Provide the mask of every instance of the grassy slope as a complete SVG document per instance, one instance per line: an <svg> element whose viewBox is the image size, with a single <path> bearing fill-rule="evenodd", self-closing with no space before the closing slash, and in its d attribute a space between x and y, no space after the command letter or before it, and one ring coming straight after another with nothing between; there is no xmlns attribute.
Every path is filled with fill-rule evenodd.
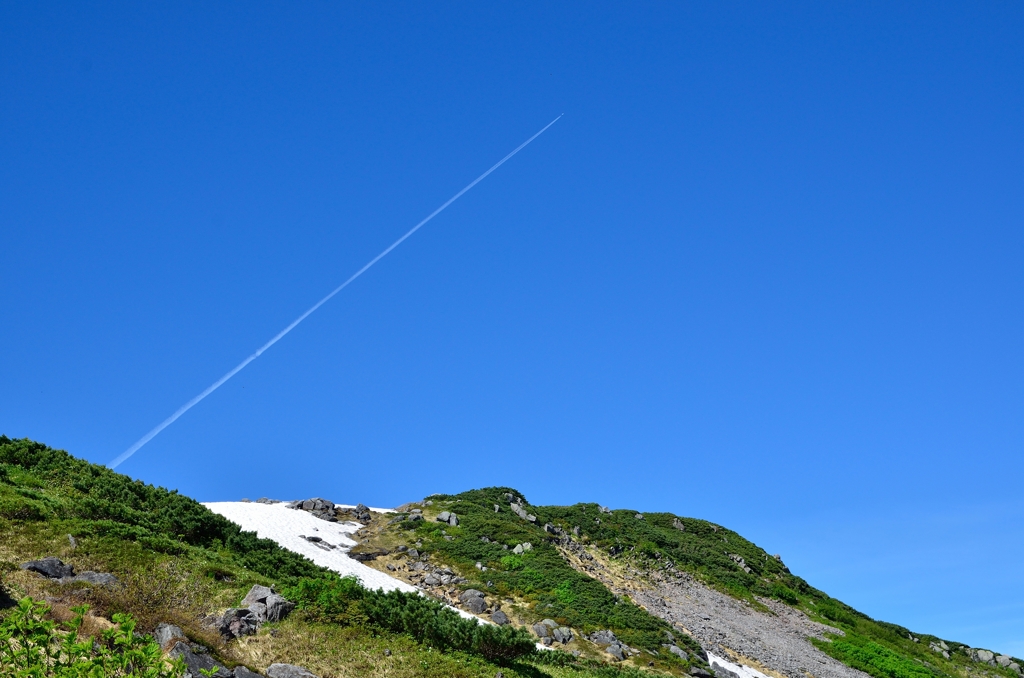
<svg viewBox="0 0 1024 678"><path fill-rule="evenodd" d="M257 636L227 644L197 623L203 615L235 605L253 583L285 587L303 580L334 576L306 559L248 533L189 498L142 483L37 443L0 437L0 607L23 594L55 601L53 616L68 617L70 607L87 601L93 611L86 628L95 632L106 627L113 612L127 612L138 618L140 630L150 630L161 620L179 624L193 639L204 643L229 666L244 663L257 670L276 660L304 665L324 676L423 676L479 678L494 676L500 669L507 677L592 677L623 678L639 674L633 669L579 661L556 667L535 658L500 667L477 656L459 652L439 652L408 637L362 627L317 623L300 611L281 624L266 628ZM110 590L79 584L61 586L16 568L21 561L57 554L80 570L112 571L124 585Z"/></svg>
<svg viewBox="0 0 1024 678"><path fill-rule="evenodd" d="M454 495L432 495L431 515L443 510L455 511L461 519L458 527L443 526L435 522L400 524L413 529L424 545L484 590L489 580L497 593L524 599L536 618L550 617L579 629L611 628L630 644L658 651L667 625L628 603L617 600L596 581L570 568L557 552L543 526L548 522L568 532L579 526L581 543L595 545L646 569L674 567L691 573L712 587L758 605L757 596L775 598L807 613L810 617L843 630L846 637L817 646L839 660L881 678L923 678L943 676L987 675L1014 678L1018 675L1008 669L974 663L966 656L964 645L946 640L951 652L948 660L930 649L929 642L941 640L932 635L911 633L908 629L872 619L807 584L780 561L735 532L705 521L662 513L644 514L641 520L632 509L603 512L597 504L579 504L567 507L529 506L527 511L538 518L534 525L511 513L505 493L523 497L512 488L486 488ZM517 559L504 548L529 541L535 548ZM476 561L489 566L487 573L475 570ZM732 555L741 557L751 572L746 572ZM453 539L445 540L442 529ZM483 543L481 536L495 541Z"/></svg>

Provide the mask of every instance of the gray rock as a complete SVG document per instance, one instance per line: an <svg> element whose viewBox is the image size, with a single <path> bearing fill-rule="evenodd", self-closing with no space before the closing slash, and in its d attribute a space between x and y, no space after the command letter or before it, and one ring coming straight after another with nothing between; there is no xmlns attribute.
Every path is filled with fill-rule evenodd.
<svg viewBox="0 0 1024 678"><path fill-rule="evenodd" d="M407 520L412 522L423 521L424 519L421 513L415 513L408 516Z"/></svg>
<svg viewBox="0 0 1024 678"><path fill-rule="evenodd" d="M551 619L545 619L540 622L552 629L559 627L558 623Z"/></svg>
<svg viewBox="0 0 1024 678"><path fill-rule="evenodd" d="M977 650L976 653L977 661L987 663L993 661L995 656L991 651L985 650Z"/></svg>
<svg viewBox="0 0 1024 678"><path fill-rule="evenodd" d="M498 504L494 504L494 512L496 513L500 512L500 507Z"/></svg>
<svg viewBox="0 0 1024 678"><path fill-rule="evenodd" d="M74 570L73 566L63 563L59 558L51 556L38 560L28 561L20 566L21 569L35 572L51 579L60 579L74 576Z"/></svg>
<svg viewBox="0 0 1024 678"><path fill-rule="evenodd" d="M269 596L274 594L273 588L259 585L254 585L242 600L240 605L243 607L248 607L253 603L264 603Z"/></svg>
<svg viewBox="0 0 1024 678"><path fill-rule="evenodd" d="M459 600L464 603L471 599L476 598L483 598L485 594L479 590L473 589L468 589L459 595Z"/></svg>
<svg viewBox="0 0 1024 678"><path fill-rule="evenodd" d="M673 527L678 530L683 531L686 529L684 523L677 518L673 518Z"/></svg>
<svg viewBox="0 0 1024 678"><path fill-rule="evenodd" d="M448 524L451 526L459 526L459 519L455 513L451 513L448 520Z"/></svg>
<svg viewBox="0 0 1024 678"><path fill-rule="evenodd" d="M183 678L203 678L202 670L208 671L216 669L214 675L218 678L232 678L232 672L205 654L195 654L185 642L178 641L168 654L172 658L182 659L186 665L186 671Z"/></svg>
<svg viewBox="0 0 1024 678"><path fill-rule="evenodd" d="M524 551L523 546L522 544L517 544L513 549L513 553L517 555L521 555Z"/></svg>
<svg viewBox="0 0 1024 678"><path fill-rule="evenodd" d="M181 628L167 623L160 623L154 631L154 639L159 644L162 649L167 649L168 645L173 641L183 640L187 639Z"/></svg>
<svg viewBox="0 0 1024 678"><path fill-rule="evenodd" d="M1020 665L1015 662L1009 662L1011 663L1008 665L1008 669L1009 668L1018 674L1022 674L1022 669Z"/></svg>
<svg viewBox="0 0 1024 678"><path fill-rule="evenodd" d="M256 673L243 666L239 666L234 669L233 678L264 678L261 674Z"/></svg>
<svg viewBox="0 0 1024 678"><path fill-rule="evenodd" d="M447 511L442 512L437 515L436 520L438 522L448 523L451 515L451 513Z"/></svg>
<svg viewBox="0 0 1024 678"><path fill-rule="evenodd" d="M491 620L496 624L501 626L509 624L510 620L505 612L501 610L497 610L491 614Z"/></svg>
<svg viewBox="0 0 1024 678"><path fill-rule="evenodd" d="M668 651L674 655L685 661L689 658L686 652L677 646L673 644L669 644L667 647Z"/></svg>
<svg viewBox="0 0 1024 678"><path fill-rule="evenodd" d="M272 594L266 598L266 620L270 622L275 622L283 620L296 607L294 603L277 594Z"/></svg>
<svg viewBox="0 0 1024 678"><path fill-rule="evenodd" d="M424 584L430 586L436 586L440 584L441 580L433 574L428 574L423 581Z"/></svg>
<svg viewBox="0 0 1024 678"><path fill-rule="evenodd" d="M608 645L604 650L609 653L614 658L618 661L624 660L625 656L622 646L617 642Z"/></svg>
<svg viewBox="0 0 1024 678"><path fill-rule="evenodd" d="M551 634L551 630L547 625L540 623L531 626L531 630L532 630L534 634L543 639L548 638Z"/></svg>
<svg viewBox="0 0 1024 678"><path fill-rule="evenodd" d="M634 517L638 520L643 520L644 518L644 516L640 513L636 513Z"/></svg>
<svg viewBox="0 0 1024 678"><path fill-rule="evenodd" d="M557 641L561 643L566 644L572 641L574 637L571 630L567 627L557 627L552 632L552 637Z"/></svg>
<svg viewBox="0 0 1024 678"><path fill-rule="evenodd" d="M248 608L256 617L260 623L267 621L267 606L261 602L254 602L249 605Z"/></svg>
<svg viewBox="0 0 1024 678"><path fill-rule="evenodd" d="M260 625L260 619L250 610L246 608L230 608L221 617L216 618L213 625L226 641L255 633Z"/></svg>
<svg viewBox="0 0 1024 678"><path fill-rule="evenodd" d="M62 579L62 583L71 582L86 582L94 585L103 586L113 586L117 584L118 580L114 575L107 573L101 573L90 571L85 571L73 577Z"/></svg>
<svg viewBox="0 0 1024 678"><path fill-rule="evenodd" d="M1010 656L1004 655L999 655L994 658L997 664L1002 667L1008 667L1012 660Z"/></svg>
<svg viewBox="0 0 1024 678"><path fill-rule="evenodd" d="M481 598L473 598L463 604L466 610L474 614L481 614L486 611L487 607L485 599Z"/></svg>
<svg viewBox="0 0 1024 678"><path fill-rule="evenodd" d="M604 645L617 642L617 639L613 632L609 630L600 630L589 634L588 639L592 642L599 645Z"/></svg>
<svg viewBox="0 0 1024 678"><path fill-rule="evenodd" d="M740 676L735 672L716 662L712 662L711 666L716 678L740 678Z"/></svg>
<svg viewBox="0 0 1024 678"><path fill-rule="evenodd" d="M695 666L690 668L690 675L696 678L712 678L712 674L708 671L701 667Z"/></svg>
<svg viewBox="0 0 1024 678"><path fill-rule="evenodd" d="M267 673L268 678L319 678L304 668L288 664L276 663L267 668Z"/></svg>
<svg viewBox="0 0 1024 678"><path fill-rule="evenodd" d="M419 551L415 548L408 550L407 555L411 558L415 559L419 557L420 554Z"/></svg>

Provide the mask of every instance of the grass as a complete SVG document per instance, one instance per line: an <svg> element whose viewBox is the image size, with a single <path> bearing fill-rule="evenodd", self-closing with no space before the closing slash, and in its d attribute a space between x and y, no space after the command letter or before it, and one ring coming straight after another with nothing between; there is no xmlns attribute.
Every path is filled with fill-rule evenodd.
<svg viewBox="0 0 1024 678"><path fill-rule="evenodd" d="M299 610L282 623L266 625L258 635L228 644L197 621L205 615L236 605L253 583L285 589L313 581L339 581L338 577L298 555L248 533L194 501L175 492L144 484L34 442L0 437L0 619L11 614L13 601L26 596L53 601L48 618L62 622L74 618L73 608L86 603L91 608L83 621L83 630L97 638L112 627L110 619L122 614L133 615L141 632L150 632L160 622L175 623L229 667L244 663L256 671L275 661L304 665L325 678L352 676L493 677L499 670L509 677L627 678L640 675L633 669L563 656L560 664L551 662L551 655L532 655L498 663L473 652L437 649L432 642L416 639L416 627L399 634L372 624L360 625L361 619L325 621ZM121 583L110 590L85 584L61 585L17 568L22 561L54 555L82 570L113 572Z"/></svg>

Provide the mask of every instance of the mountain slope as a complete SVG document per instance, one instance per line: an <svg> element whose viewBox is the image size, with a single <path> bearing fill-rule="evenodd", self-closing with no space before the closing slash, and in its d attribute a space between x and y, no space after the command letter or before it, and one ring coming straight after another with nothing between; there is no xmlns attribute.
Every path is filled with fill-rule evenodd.
<svg viewBox="0 0 1024 678"><path fill-rule="evenodd" d="M512 488L487 488L454 495L435 495L394 513L368 512L346 527L280 506L242 506L246 514L291 511L287 528L265 540L185 496L141 483L35 442L0 438L0 607L25 594L53 602L55 619L83 601L92 606L88 628L103 629L114 612L131 613L145 632L162 622L173 622L227 666L244 664L257 671L276 661L303 664L325 676L540 676L703 675L719 654L717 673L824 678L872 675L877 678L1018 677L1008 657L1000 667L995 655L872 620L808 585L780 561L735 533L706 521L581 504L569 507L533 507ZM474 632L443 615L442 606L411 594L375 594L343 582L338 573L356 573L371 587L415 588L432 598L489 619L499 611L514 623L501 632L511 640L517 623L559 650L489 660L465 634ZM207 615L235 606L252 584L275 586L301 605L286 621L267 625L257 634L228 642L201 622ZM112 587L56 583L17 569L19 562L45 556L59 556L80 569L114 573L121 582ZM827 662L785 662L796 642ZM330 537L334 566L322 558L310 531ZM396 605L426 616L399 619L387 610ZM785 623L792 627L787 637L774 632Z"/></svg>

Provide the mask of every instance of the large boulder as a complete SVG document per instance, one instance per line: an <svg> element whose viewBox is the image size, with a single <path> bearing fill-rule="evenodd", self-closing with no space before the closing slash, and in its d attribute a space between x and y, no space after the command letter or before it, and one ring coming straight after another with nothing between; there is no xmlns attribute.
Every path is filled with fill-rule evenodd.
<svg viewBox="0 0 1024 678"><path fill-rule="evenodd" d="M269 622L275 622L283 620L296 607L294 603L277 594L273 594L268 596L265 602L266 608L266 620Z"/></svg>
<svg viewBox="0 0 1024 678"><path fill-rule="evenodd" d="M542 623L538 623L531 626L531 629L535 635L542 639L549 638L551 635L551 629L546 625Z"/></svg>
<svg viewBox="0 0 1024 678"><path fill-rule="evenodd" d="M183 678L203 678L204 674L200 670L215 671L213 675L217 678L233 678L233 672L217 662L210 655L196 653L184 642L178 641L168 654L172 658L182 659L187 667Z"/></svg>
<svg viewBox="0 0 1024 678"><path fill-rule="evenodd" d="M267 673L268 678L318 678L316 675L301 667L288 664L276 663L267 668Z"/></svg>
<svg viewBox="0 0 1024 678"><path fill-rule="evenodd" d="M21 569L35 572L52 579L60 579L74 577L74 570L73 566L64 563L57 557L50 556L39 560L28 561L20 566Z"/></svg>
<svg viewBox="0 0 1024 678"><path fill-rule="evenodd" d="M482 614L487 608L487 604L483 592L473 589L469 589L460 594L459 599L465 609L475 614Z"/></svg>
<svg viewBox="0 0 1024 678"><path fill-rule="evenodd" d="M505 612L499 609L495 611L491 614L491 620L496 624L500 626L506 625L510 623L510 619Z"/></svg>
<svg viewBox="0 0 1024 678"><path fill-rule="evenodd" d="M258 630L261 621L249 608L230 608L222 615L214 620L213 625L225 640L229 640L252 634Z"/></svg>
<svg viewBox="0 0 1024 678"><path fill-rule="evenodd" d="M264 603L269 596L274 594L274 590L269 587L258 585L253 585L241 602L241 607L248 607L254 603Z"/></svg>
<svg viewBox="0 0 1024 678"><path fill-rule="evenodd" d="M684 661L688 660L688 656L686 652L674 644L668 644L664 646L669 652L678 657Z"/></svg>
<svg viewBox="0 0 1024 678"><path fill-rule="evenodd" d="M623 647L618 641L606 646L605 651L612 656L615 660L620 661L624 660L625 656Z"/></svg>
<svg viewBox="0 0 1024 678"><path fill-rule="evenodd" d="M567 627L557 627L552 632L552 637L557 641L561 643L566 644L573 640L572 630Z"/></svg>

